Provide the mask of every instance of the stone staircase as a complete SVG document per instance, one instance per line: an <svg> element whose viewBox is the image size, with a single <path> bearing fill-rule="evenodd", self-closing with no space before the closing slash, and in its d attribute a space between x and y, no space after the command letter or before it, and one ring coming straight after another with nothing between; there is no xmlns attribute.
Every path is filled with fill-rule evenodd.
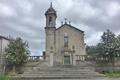
<svg viewBox="0 0 120 80"><path fill-rule="evenodd" d="M24 72L24 74L20 75L18 75L14 78L17 78L14 80L108 80L105 76L96 72L94 72L94 69L89 67L85 67L73 66L58 66L56 67L46 67L42 68L38 67L35 67L31 70Z"/></svg>

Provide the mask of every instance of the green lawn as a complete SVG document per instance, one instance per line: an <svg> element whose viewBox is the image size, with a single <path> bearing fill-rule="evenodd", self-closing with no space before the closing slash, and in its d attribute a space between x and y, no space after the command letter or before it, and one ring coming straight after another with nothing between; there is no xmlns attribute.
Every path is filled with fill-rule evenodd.
<svg viewBox="0 0 120 80"><path fill-rule="evenodd" d="M105 71L101 73L105 75L108 77L113 78L120 78L120 71Z"/></svg>
<svg viewBox="0 0 120 80"><path fill-rule="evenodd" d="M13 80L11 78L6 76L0 75L0 80Z"/></svg>

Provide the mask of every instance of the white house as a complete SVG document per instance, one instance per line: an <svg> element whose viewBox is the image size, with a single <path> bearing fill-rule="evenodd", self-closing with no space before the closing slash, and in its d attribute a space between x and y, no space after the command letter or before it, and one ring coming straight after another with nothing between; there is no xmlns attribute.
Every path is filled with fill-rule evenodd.
<svg viewBox="0 0 120 80"><path fill-rule="evenodd" d="M0 73L3 72L4 68L3 64L4 66L4 59L5 49L8 45L10 41L9 39L5 37L0 35Z"/></svg>

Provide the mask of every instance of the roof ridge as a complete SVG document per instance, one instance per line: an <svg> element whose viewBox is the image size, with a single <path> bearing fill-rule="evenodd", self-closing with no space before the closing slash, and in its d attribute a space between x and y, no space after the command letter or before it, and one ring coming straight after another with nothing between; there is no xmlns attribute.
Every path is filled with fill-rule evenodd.
<svg viewBox="0 0 120 80"><path fill-rule="evenodd" d="M83 33L85 32L69 24L64 24L59 27L55 29L57 30L63 27L64 25L68 25L68 26L73 28Z"/></svg>

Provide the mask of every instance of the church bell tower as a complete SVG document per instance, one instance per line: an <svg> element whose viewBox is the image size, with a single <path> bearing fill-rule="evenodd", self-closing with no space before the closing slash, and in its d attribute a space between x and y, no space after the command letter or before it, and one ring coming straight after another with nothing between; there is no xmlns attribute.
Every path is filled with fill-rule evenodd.
<svg viewBox="0 0 120 80"><path fill-rule="evenodd" d="M51 2L50 8L45 12L46 20L46 27L55 27L56 23L56 20L57 16L56 11L53 9L52 4Z"/></svg>
<svg viewBox="0 0 120 80"><path fill-rule="evenodd" d="M52 4L51 2L49 9L48 7L48 9L45 13L46 19L46 25L45 29L46 35L46 45L45 49L46 55L46 61L47 59L48 63L51 63L49 61L51 60L50 57L52 52L53 53L55 53L55 45L56 41L55 43L55 37L56 25L56 21L57 15L55 10L53 9ZM52 65L52 64L53 63L49 64ZM55 54L52 54L53 55ZM54 56L52 56L52 57L53 57Z"/></svg>

